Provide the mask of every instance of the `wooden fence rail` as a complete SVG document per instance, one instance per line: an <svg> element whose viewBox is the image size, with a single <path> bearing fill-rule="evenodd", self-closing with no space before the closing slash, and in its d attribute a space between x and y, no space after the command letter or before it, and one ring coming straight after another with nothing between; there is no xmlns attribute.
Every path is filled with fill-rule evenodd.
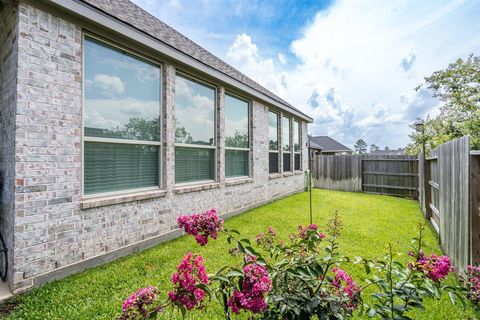
<svg viewBox="0 0 480 320"><path fill-rule="evenodd" d="M390 156L350 155L316 155L313 159L312 169L314 177L314 186L318 188L348 191L361 191L369 193L392 195L413 198L417 198L418 194L418 165L417 157L400 155Z"/></svg>

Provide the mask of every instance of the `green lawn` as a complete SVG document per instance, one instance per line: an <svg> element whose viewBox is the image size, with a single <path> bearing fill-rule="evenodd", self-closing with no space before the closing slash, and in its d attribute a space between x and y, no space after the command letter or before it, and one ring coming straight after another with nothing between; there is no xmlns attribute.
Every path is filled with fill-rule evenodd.
<svg viewBox="0 0 480 320"><path fill-rule="evenodd" d="M188 236L174 240L151 249L87 271L43 286L15 298L16 308L5 319L113 319L121 308L121 301L139 287L151 284L157 285L165 294L170 287L169 279L185 252L191 251L203 255L206 261L207 271L213 272L217 267L233 261L226 251L228 245L224 237L216 241L210 241L206 247L200 247L194 243L193 237ZM397 252L405 252L411 238L416 235L418 222L422 220L417 202L394 197L321 190L314 190L313 200L314 220L322 229L328 219L336 209L341 213L344 226L340 242L343 253L350 256L360 256L371 258L382 256L386 251L387 244L392 242ZM308 193L301 193L249 211L226 222L227 226L239 230L245 235L253 237L270 225L276 228L280 236L286 236L295 230L298 224L308 224ZM425 311L409 315L415 319L463 319L476 319L472 310L463 310L450 304L449 299L445 296L439 301L428 301ZM222 319L221 310L212 302L206 309L189 315L187 319ZM429 228L426 235L427 251L440 252L435 233ZM354 268L350 270L354 278L361 283L361 272ZM181 317L177 314L168 314L166 319ZM453 277L449 282L455 283Z"/></svg>

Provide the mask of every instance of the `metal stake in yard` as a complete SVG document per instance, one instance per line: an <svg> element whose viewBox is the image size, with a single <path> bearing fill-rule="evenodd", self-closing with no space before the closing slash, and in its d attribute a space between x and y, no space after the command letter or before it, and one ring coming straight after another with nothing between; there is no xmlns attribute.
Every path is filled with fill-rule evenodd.
<svg viewBox="0 0 480 320"><path fill-rule="evenodd" d="M312 209L312 164L310 144L310 139L309 139L307 144L308 148L309 167L308 176L309 195L310 199L310 216L309 214L310 220L310 224L314 223L313 222Z"/></svg>

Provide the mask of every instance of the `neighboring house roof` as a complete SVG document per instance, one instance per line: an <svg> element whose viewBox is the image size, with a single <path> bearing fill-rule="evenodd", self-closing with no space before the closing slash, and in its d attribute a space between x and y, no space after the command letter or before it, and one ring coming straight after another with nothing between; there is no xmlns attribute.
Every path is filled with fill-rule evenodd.
<svg viewBox="0 0 480 320"><path fill-rule="evenodd" d="M405 150L403 149L399 149L395 150L376 150L369 153L372 155L403 155L405 154Z"/></svg>
<svg viewBox="0 0 480 320"><path fill-rule="evenodd" d="M317 149L321 149L323 153L324 152L352 152L353 150L349 148L337 141L327 136L309 136L309 141L311 145L317 145L321 147L319 148L313 148Z"/></svg>
<svg viewBox="0 0 480 320"><path fill-rule="evenodd" d="M139 30L198 61L234 79L277 102L288 110L290 109L311 123L313 119L270 91L197 44L188 38L155 17L135 4L128 0L82 0L80 1L94 7L106 14L127 24Z"/></svg>

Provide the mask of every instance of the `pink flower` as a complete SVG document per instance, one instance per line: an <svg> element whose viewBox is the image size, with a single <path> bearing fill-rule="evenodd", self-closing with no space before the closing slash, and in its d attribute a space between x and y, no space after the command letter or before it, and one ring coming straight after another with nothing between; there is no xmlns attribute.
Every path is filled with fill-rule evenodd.
<svg viewBox="0 0 480 320"><path fill-rule="evenodd" d="M271 290L271 281L265 267L255 264L249 264L244 267L243 272L244 276L241 291L235 290L233 294L228 301L227 304L234 313L238 314L242 309L250 311L254 313L259 313L269 308L265 299L266 294Z"/></svg>
<svg viewBox="0 0 480 320"><path fill-rule="evenodd" d="M441 256L437 257L434 253L428 256L422 251L418 255L416 261L410 261L408 265L411 270L420 271L424 273L427 277L434 281L439 281L444 279L449 273L455 271L450 261L449 257L445 256Z"/></svg>
<svg viewBox="0 0 480 320"><path fill-rule="evenodd" d="M465 270L466 278L462 279L467 290L467 297L472 301L478 306L480 303L480 266L474 266L468 265Z"/></svg>
<svg viewBox="0 0 480 320"><path fill-rule="evenodd" d="M207 273L203 264L205 260L200 256L193 256L192 253L187 253L177 268L177 272L172 275L171 280L174 285L175 285L174 290L168 293L169 299L174 303L183 305L188 309L199 308L204 307L202 303L205 297L205 291L198 287L200 284L205 285L209 282Z"/></svg>
<svg viewBox="0 0 480 320"><path fill-rule="evenodd" d="M358 295L360 291L360 287L355 283L351 277L345 270L335 267L333 269L334 277L331 283L333 287L337 290L337 294L343 294L347 296L349 300L347 307L351 309L356 309L358 300Z"/></svg>
<svg viewBox="0 0 480 320"><path fill-rule="evenodd" d="M154 304L156 298L159 292L158 289L152 286L150 286L145 288L141 288L131 294L122 304L122 314L117 317L117 319L137 319L137 317L145 317L155 312L161 312L162 310L161 306Z"/></svg>
<svg viewBox="0 0 480 320"><path fill-rule="evenodd" d="M312 235L315 234L321 239L325 238L325 235L326 234L317 232L318 228L319 227L315 224L311 224L305 227L304 227L301 225L298 226L298 231L300 238L305 239L306 239Z"/></svg>
<svg viewBox="0 0 480 320"><path fill-rule="evenodd" d="M203 246L208 243L208 237L211 237L213 239L217 239L218 232L222 229L223 224L223 220L219 218L216 209L211 209L201 214L183 215L177 218L177 222L179 227L184 229L186 233L194 236L197 243Z"/></svg>

